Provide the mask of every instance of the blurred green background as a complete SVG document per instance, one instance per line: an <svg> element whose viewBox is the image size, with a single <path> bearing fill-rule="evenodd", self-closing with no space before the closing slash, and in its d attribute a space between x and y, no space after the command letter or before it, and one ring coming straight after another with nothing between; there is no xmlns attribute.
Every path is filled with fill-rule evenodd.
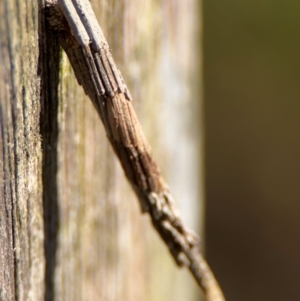
<svg viewBox="0 0 300 301"><path fill-rule="evenodd" d="M228 301L293 300L300 300L300 125L300 1L257 0L231 1L206 0L203 5L204 27L204 74L206 179L206 247L207 257L223 289Z"/></svg>

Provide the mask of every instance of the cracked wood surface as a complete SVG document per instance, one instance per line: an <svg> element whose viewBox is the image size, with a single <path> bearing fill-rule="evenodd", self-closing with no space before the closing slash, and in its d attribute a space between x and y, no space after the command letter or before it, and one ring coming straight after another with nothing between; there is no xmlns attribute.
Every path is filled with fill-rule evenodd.
<svg viewBox="0 0 300 301"><path fill-rule="evenodd" d="M61 83L58 88L58 49L55 38L47 28L42 11L45 2L27 2L3 0L0 5L0 54L1 58L0 79L0 179L1 251L0 276L1 298L8 300L88 300L98 298L102 300L153 300L166 299L179 300L192 298L194 286L187 275L175 272L163 247L156 241L139 216L130 192L123 180L123 175L113 157L91 106L84 102L84 95L72 78L68 65L63 59L60 72ZM151 116L142 120L152 143L156 140L159 157L166 163L164 169L168 170L169 151L155 138L160 122L154 113L160 101L155 92L159 90L159 78L148 78L146 87L141 88L139 84L160 67L160 62L153 66L153 57L159 57L163 52L154 34L145 31L145 22L150 22L158 28L163 20L175 20L179 23L182 11L173 3L164 4L158 7L156 2L150 0L145 4L140 1L103 1L94 2L105 31L109 33L110 43L119 65L134 53L144 62L138 80L135 76L136 69L131 69L131 88L135 96L146 91L150 101L136 102L140 116ZM137 11L142 18L138 25L134 17ZM143 44L146 37L148 47L144 48ZM169 21L163 25L169 27ZM121 38L125 32L126 39Z"/></svg>
<svg viewBox="0 0 300 301"><path fill-rule="evenodd" d="M44 287L43 232L42 175L42 158L39 121L40 107L39 95L40 91L40 80L37 73L39 52L38 41L38 4L33 2L1 1L0 6L0 144L0 300L10 301L15 300L42 300Z"/></svg>

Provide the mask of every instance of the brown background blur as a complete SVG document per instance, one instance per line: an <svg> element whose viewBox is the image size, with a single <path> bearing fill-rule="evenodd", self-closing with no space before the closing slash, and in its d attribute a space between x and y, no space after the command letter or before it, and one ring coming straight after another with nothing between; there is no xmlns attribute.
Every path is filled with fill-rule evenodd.
<svg viewBox="0 0 300 301"><path fill-rule="evenodd" d="M237 1L231 0L220 1L206 0L204 4L204 68L206 147L206 198L207 202L206 229L206 250L208 259L223 289L228 301L293 300L300 300L300 93L300 1L250 0Z"/></svg>

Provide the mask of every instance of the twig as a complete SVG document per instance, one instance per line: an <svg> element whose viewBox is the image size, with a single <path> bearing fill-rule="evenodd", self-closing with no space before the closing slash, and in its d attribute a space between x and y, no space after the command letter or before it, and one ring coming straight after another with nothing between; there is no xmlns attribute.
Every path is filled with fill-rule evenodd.
<svg viewBox="0 0 300 301"><path fill-rule="evenodd" d="M67 54L79 83L92 101L104 125L109 140L120 161L125 173L135 192L140 202L142 211L150 214L153 225L168 247L177 264L187 266L207 297L207 301L224 301L225 299L208 265L200 253L198 236L184 226L168 189L153 158L148 144L145 139L133 108L130 93L111 55L108 45L88 0L47 0L47 13L50 24L57 31L61 45Z"/></svg>

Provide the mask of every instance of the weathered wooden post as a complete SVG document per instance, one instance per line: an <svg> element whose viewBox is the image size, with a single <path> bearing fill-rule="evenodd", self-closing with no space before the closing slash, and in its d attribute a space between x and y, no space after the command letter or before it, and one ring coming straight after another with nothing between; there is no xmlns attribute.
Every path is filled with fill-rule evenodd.
<svg viewBox="0 0 300 301"><path fill-rule="evenodd" d="M109 145L101 123L91 103L77 82L65 54L60 53L56 38L48 27L43 11L44 3L3 0L0 5L0 237L0 300L133 300L192 300L198 290L192 279L187 273L176 268L166 248L156 236L147 217L141 216L139 206ZM198 123L193 122L200 113L201 97L195 96L199 51L196 40L196 31L199 15L196 1L108 1L102 0L92 3L115 58L133 95L134 105L147 137L186 221L192 228L201 227L202 189L199 138Z"/></svg>

